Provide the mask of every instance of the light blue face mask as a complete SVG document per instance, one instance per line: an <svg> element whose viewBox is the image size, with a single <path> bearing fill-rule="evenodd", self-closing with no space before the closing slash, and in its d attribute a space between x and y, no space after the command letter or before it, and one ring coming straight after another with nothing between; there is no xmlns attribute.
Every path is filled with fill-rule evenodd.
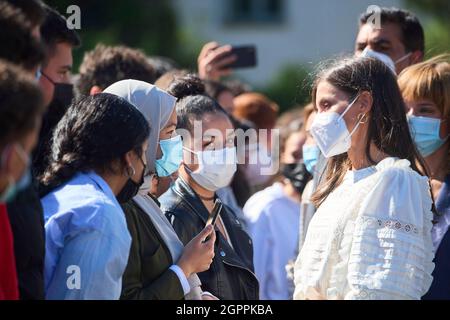
<svg viewBox="0 0 450 320"><path fill-rule="evenodd" d="M181 137L179 134L178 136L168 139L162 140L161 139L159 143L162 151L162 158L157 160L156 161L156 170L159 177L166 177L177 171L182 161L183 155L183 147Z"/></svg>
<svg viewBox="0 0 450 320"><path fill-rule="evenodd" d="M31 183L31 174L29 168L27 168L25 172L17 183L13 181L10 182L7 188L1 196L0 194L0 202L5 202L7 203L13 201L17 194L18 193L28 187Z"/></svg>
<svg viewBox="0 0 450 320"><path fill-rule="evenodd" d="M11 202L16 197L17 193L23 190L28 187L31 183L32 178L31 177L31 173L29 167L30 162L29 157L20 145L20 149L16 146L17 151L22 158L26 165L25 170L20 179L16 182L11 178L9 182L8 186L4 192L0 196L0 202Z"/></svg>
<svg viewBox="0 0 450 320"><path fill-rule="evenodd" d="M447 141L448 137L441 139L440 136L440 128L441 120L427 117L408 116L408 121L411 133L417 147L423 157L426 157L432 154L436 151Z"/></svg>
<svg viewBox="0 0 450 320"><path fill-rule="evenodd" d="M35 75L35 79L38 81L39 81L42 75L41 69L40 68L36 71Z"/></svg>
<svg viewBox="0 0 450 320"><path fill-rule="evenodd" d="M11 178L7 187L1 195L0 193L0 203L4 203L9 202L14 199L17 193L17 189L16 184Z"/></svg>
<svg viewBox="0 0 450 320"><path fill-rule="evenodd" d="M307 170L309 173L314 174L314 169L317 163L320 154L320 150L317 145L303 145L303 160Z"/></svg>

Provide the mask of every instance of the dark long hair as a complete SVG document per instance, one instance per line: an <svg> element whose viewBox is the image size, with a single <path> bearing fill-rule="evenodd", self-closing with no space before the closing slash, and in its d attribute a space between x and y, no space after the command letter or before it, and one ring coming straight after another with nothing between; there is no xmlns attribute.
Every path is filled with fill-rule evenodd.
<svg viewBox="0 0 450 320"><path fill-rule="evenodd" d="M92 170L113 172L112 163L121 159L128 151L135 150L138 154L142 154L142 145L148 137L150 129L148 123L144 117L132 104L117 96L105 93L86 97L72 104L54 131L49 164L44 173L40 178L43 187L40 191L41 196L71 179L77 172L87 172Z"/></svg>
<svg viewBox="0 0 450 320"><path fill-rule="evenodd" d="M344 59L336 62L318 74L314 83L312 93L313 104L316 105L316 98L318 83L326 81L340 90L348 94L350 103L361 91L367 91L371 93L373 99L373 103L368 122L368 128L367 145L365 151L367 158L372 164L376 164L370 155L370 144L372 143L382 152L390 156L410 160L412 169L421 174L421 169L426 170L425 162L417 150L410 134L406 116L406 109L395 76L382 61L371 58L353 58ZM320 205L327 197L342 181L346 171L350 168L350 162L347 153L330 158L328 162L324 179L311 199L316 206Z"/></svg>

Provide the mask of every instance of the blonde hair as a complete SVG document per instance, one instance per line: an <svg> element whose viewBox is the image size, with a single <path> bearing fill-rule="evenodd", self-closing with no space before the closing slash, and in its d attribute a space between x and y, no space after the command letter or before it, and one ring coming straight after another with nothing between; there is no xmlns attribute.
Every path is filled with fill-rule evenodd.
<svg viewBox="0 0 450 320"><path fill-rule="evenodd" d="M399 86L404 100L408 101L431 100L437 106L443 117L449 121L450 117L450 54L442 54L421 63L413 65L403 70L398 79ZM450 149L448 155L449 164L447 170L450 174Z"/></svg>
<svg viewBox="0 0 450 320"><path fill-rule="evenodd" d="M424 99L431 100L438 108L443 116L447 119L450 115L450 54L442 54L421 63L413 65L403 70L403 72L399 75L398 82L403 98L407 101L415 101Z"/></svg>

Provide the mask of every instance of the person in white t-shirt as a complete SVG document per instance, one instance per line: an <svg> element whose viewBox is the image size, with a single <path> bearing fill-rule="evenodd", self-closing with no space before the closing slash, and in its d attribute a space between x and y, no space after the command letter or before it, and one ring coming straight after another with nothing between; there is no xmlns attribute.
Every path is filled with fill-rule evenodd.
<svg viewBox="0 0 450 320"><path fill-rule="evenodd" d="M281 139L280 158L282 164L279 177L275 183L253 195L244 206L244 214L247 220L249 231L253 241L255 271L260 284L260 299L267 300L285 300L292 299L286 267L289 261L295 259L298 243L298 235L300 219L300 205L301 195L308 181L311 177L301 159L303 145L306 139L305 131L282 129ZM282 131L288 131L285 135Z"/></svg>

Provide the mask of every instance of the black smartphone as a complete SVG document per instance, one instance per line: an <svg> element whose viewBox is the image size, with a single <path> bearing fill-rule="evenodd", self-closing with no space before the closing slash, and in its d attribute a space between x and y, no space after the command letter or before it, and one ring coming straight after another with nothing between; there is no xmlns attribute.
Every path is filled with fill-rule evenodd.
<svg viewBox="0 0 450 320"><path fill-rule="evenodd" d="M205 227L209 225L213 225L214 226L216 222L222 208L222 203L217 199L216 198L213 209L210 214L206 223ZM204 242L205 242L209 241L210 237L211 236L207 236L207 237Z"/></svg>
<svg viewBox="0 0 450 320"><path fill-rule="evenodd" d="M206 223L205 227L209 225L213 225L214 226L218 216L222 208L222 203L218 200L216 198L213 209L210 214Z"/></svg>
<svg viewBox="0 0 450 320"><path fill-rule="evenodd" d="M231 68L232 69L244 68L257 67L257 60L256 47L253 45L246 45L244 46L233 46L230 55L234 55L238 58L234 62L226 66L225 69Z"/></svg>

